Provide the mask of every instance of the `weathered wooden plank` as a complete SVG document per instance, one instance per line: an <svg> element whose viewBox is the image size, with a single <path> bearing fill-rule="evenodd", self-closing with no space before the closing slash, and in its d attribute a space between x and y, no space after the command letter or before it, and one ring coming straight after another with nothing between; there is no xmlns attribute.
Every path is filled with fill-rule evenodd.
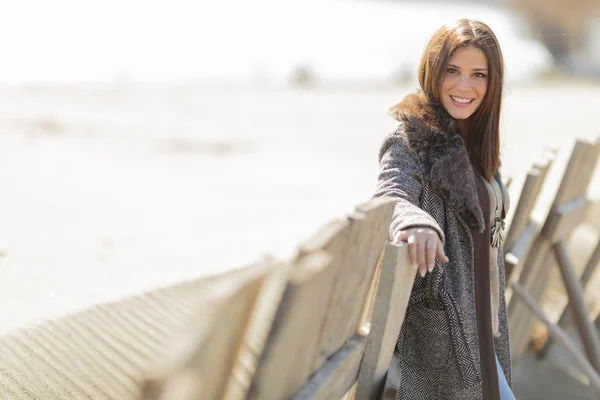
<svg viewBox="0 0 600 400"><path fill-rule="evenodd" d="M588 199L584 197L577 197L564 204L560 205L551 211L551 212L548 216L547 222L542 230L541 234L547 237L552 244L568 237L576 227L582 223L585 219L588 207L590 203Z"/></svg>
<svg viewBox="0 0 600 400"><path fill-rule="evenodd" d="M565 203L571 199L571 197L578 197L578 194L573 189L578 186L579 174L580 176L579 170L581 167L581 163L587 152L586 150L589 148L589 144L583 142L579 140L576 141L570 156L561 181L555 196L554 199L553 205L556 205Z"/></svg>
<svg viewBox="0 0 600 400"><path fill-rule="evenodd" d="M505 250L512 247L522 231L528 224L531 219L531 214L534 208L546 178L549 169L553 161L549 160L535 168L531 169L526 178L517 203L505 241Z"/></svg>
<svg viewBox="0 0 600 400"><path fill-rule="evenodd" d="M523 269L528 270L525 265L529 252L534 243L536 233L539 226L531 219L531 215L537 202L538 198L555 157L557 151L550 149L544 149L546 150L540 160L536 161L533 167L528 174L525 181L514 213L512 218L504 245L504 249L506 253L506 262L505 281L509 283L516 268L520 274Z"/></svg>
<svg viewBox="0 0 600 400"><path fill-rule="evenodd" d="M513 274L517 274L520 270L519 265L521 265L526 258L535 238L535 235L538 230L539 224L534 221L530 221L528 225L522 230L518 238L514 242L513 246L505 253L505 281L506 283L510 282L513 277Z"/></svg>
<svg viewBox="0 0 600 400"><path fill-rule="evenodd" d="M594 273L597 267L600 263L600 239L597 243L595 248L589 258L587 262L581 277L581 283L584 289L585 290L589 281Z"/></svg>
<svg viewBox="0 0 600 400"><path fill-rule="evenodd" d="M600 202L596 201L594 201L589 207L585 219L586 223L591 224L596 230L600 232Z"/></svg>
<svg viewBox="0 0 600 400"><path fill-rule="evenodd" d="M581 140L577 140L570 157L557 192L553 205L560 205L565 203L576 197L584 196L594 171L595 165L591 162L595 158L597 163L600 147L596 144L592 144Z"/></svg>
<svg viewBox="0 0 600 400"><path fill-rule="evenodd" d="M248 399L279 399L288 398L299 389L311 374L314 354L324 320L326 308L322 306L327 301L333 278L332 257L326 252L322 251L306 255L298 261L291 273L281 304L278 310L258 367L248 395Z"/></svg>
<svg viewBox="0 0 600 400"><path fill-rule="evenodd" d="M332 255L338 255L332 257L330 268L334 276L331 282L331 286L323 289L327 295L327 300L323 304L324 313L328 313L330 305L333 300L333 292L337 275L340 268L343 262L343 257L339 255L344 253L346 247L349 240L350 230L350 222L347 218L343 220L335 220L325 226L316 234L300 245L296 258L300 259L305 256L322 250L327 252ZM310 371L313 372L322 365L327 357L327 354L321 354L321 348L326 340L324 337L326 331L326 322L324 322L320 329L314 351L312 356L313 360Z"/></svg>
<svg viewBox="0 0 600 400"><path fill-rule="evenodd" d="M298 252L295 259L300 259L306 255L321 251L326 251L332 254L338 254L342 252L346 245L349 233L350 223L346 218L342 219L336 219L330 222L321 228L313 235L299 245ZM341 265L342 259L340 258L332 259L333 267Z"/></svg>
<svg viewBox="0 0 600 400"><path fill-rule="evenodd" d="M540 170L534 169L528 173L520 193L513 216L506 235L504 246L507 249L511 248L518 237L520 236L521 232L529 221L531 213L537 197L534 191L540 175Z"/></svg>
<svg viewBox="0 0 600 400"><path fill-rule="evenodd" d="M384 261L385 253L385 246L381 252L374 271L373 277L370 284L367 296L361 317L359 322L359 326L369 325L373 315L376 299L378 294L378 290Z"/></svg>
<svg viewBox="0 0 600 400"><path fill-rule="evenodd" d="M526 309L523 305L511 298L510 306L513 311L509 311L509 325L511 352L511 356L514 363L518 362L521 356L528 346L534 326L534 321L530 318ZM534 246L529 252L530 258L535 254L538 254L535 274L530 274L525 280L519 279L519 283L524 286L530 295L539 302L543 295L550 277L548 271L539 271L543 268L550 270L555 267L556 261L554 256L551 251L551 247L545 239L542 243L543 251L536 253Z"/></svg>
<svg viewBox="0 0 600 400"><path fill-rule="evenodd" d="M246 398L260 358L263 352L270 331L277 312L280 306L284 291L288 281L293 264L289 262L283 262L273 267L271 273L267 276L253 310L243 342L234 366L232 376L224 396L225 399L241 399Z"/></svg>
<svg viewBox="0 0 600 400"><path fill-rule="evenodd" d="M389 228L393 211L393 207L383 211L390 215L382 218L376 216L379 226L383 225L385 232L379 228L374 228L379 230L379 237L371 241L371 248L368 253L366 264L370 266L374 262L375 267L373 272L371 282L369 286L363 286L362 291L366 292L362 313L358 321L357 327L361 327L371 320L378 284L383 262L384 251L389 232ZM368 219L373 218L376 209L381 209L381 204L389 204L387 199L382 199L362 204L357 207L356 211L360 213L366 213ZM351 333L356 332L353 329ZM395 206L395 201L392 202Z"/></svg>
<svg viewBox="0 0 600 400"><path fill-rule="evenodd" d="M358 399L379 399L383 390L386 376L403 321L417 270L411 263L406 245L399 246L389 243L385 248L383 264L372 317L365 352L361 366L356 394Z"/></svg>
<svg viewBox="0 0 600 400"><path fill-rule="evenodd" d="M534 299L539 300L540 292L541 288L545 288L548 278L548 274L540 273L540 268L549 268L553 259L550 249L550 244L546 238L537 234L524 262L518 281L521 286L531 294ZM509 324L509 329L511 341L511 354L513 362L517 362L528 342L532 328L532 321L523 305L512 297L508 306Z"/></svg>
<svg viewBox="0 0 600 400"><path fill-rule="evenodd" d="M302 388L291 397L291 400L324 400L339 399L346 394L351 387L355 384L363 355L366 342L366 337L360 333L349 338L339 350L320 368Z"/></svg>
<svg viewBox="0 0 600 400"><path fill-rule="evenodd" d="M536 302L527 292L522 286L517 283L513 283L512 288L515 295L515 299L521 300L531 312L535 314L537 318L541 320L547 327L553 337L564 346L577 362L584 373L588 376L590 383L596 390L600 392L600 377L589 362L586 359L579 350L577 346L562 329L550 321L545 315Z"/></svg>
<svg viewBox="0 0 600 400"><path fill-rule="evenodd" d="M393 210L395 203L392 199L381 198L373 200L357 209L358 212L349 216L350 224L346 245L341 253L332 253L334 259L341 258L342 262L336 273L332 294L328 303L326 320L324 324L318 351L313 364L313 370L317 369L327 358L341 347L347 338L353 335L359 328L359 322L365 305L368 289L372 279L377 260L387 238Z"/></svg>
<svg viewBox="0 0 600 400"><path fill-rule="evenodd" d="M198 319L178 338L173 341L174 346L160 363L148 371L141 389L141 398L146 400L165 399L171 400L204 399L220 399L226 388L253 308L259 294L262 285L272 268L272 264L263 263L236 271L212 283L207 289L203 296L199 296Z"/></svg>
<svg viewBox="0 0 600 400"><path fill-rule="evenodd" d="M522 262L521 272L519 276L519 283L525 288L527 288L528 284L533 281L532 276L536 270L536 264L540 263L545 260L541 260L543 254L547 254L550 247L548 240L540 235L536 235L534 239L529 252ZM514 314L517 303L513 304L512 303L508 305L508 312L511 318Z"/></svg>
<svg viewBox="0 0 600 400"><path fill-rule="evenodd" d="M338 350L347 338L347 336L343 336L344 327L340 328L341 319L345 317L346 324L352 313L362 310L362 305L356 305L350 299L352 295L345 290L355 290L360 283L356 281L344 284L345 280L359 279L366 280L366 275L359 273L357 278L352 276L348 279L346 276L353 273L352 263L350 260L350 269L347 263L346 254L351 253L352 255L356 254L356 245L360 234L360 230L363 229L362 219L364 216L359 216L349 219L350 225L346 247L339 253L332 253L333 259L340 259L341 263L335 275L329 300L327 304L326 314L317 350L313 362L312 370L315 371L328 359L331 354ZM348 308L353 306L353 310Z"/></svg>
<svg viewBox="0 0 600 400"><path fill-rule="evenodd" d="M574 190L577 195L584 196L586 193L592 179L600 157L600 137L596 143L586 142L587 146L587 150L582 161L579 173L581 176Z"/></svg>

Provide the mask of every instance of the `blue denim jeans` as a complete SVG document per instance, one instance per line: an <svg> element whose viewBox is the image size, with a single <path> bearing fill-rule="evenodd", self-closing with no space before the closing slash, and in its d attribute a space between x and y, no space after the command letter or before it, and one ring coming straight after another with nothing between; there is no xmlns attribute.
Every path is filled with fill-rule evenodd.
<svg viewBox="0 0 600 400"><path fill-rule="evenodd" d="M516 400L514 395L506 379L505 375L499 362L496 356L496 362L499 376L500 396L500 400Z"/></svg>

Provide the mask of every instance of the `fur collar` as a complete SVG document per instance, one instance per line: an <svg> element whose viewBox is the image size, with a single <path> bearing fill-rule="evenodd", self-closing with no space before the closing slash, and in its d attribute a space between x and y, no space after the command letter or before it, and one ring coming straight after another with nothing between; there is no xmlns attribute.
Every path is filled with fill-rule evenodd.
<svg viewBox="0 0 600 400"><path fill-rule="evenodd" d="M425 164L424 178L428 179L433 188L443 195L450 207L459 213L471 227L483 232L484 227L483 216L478 197L474 171L463 139L459 132L457 122L440 105L429 100L422 91L404 97L403 101L390 109L390 114L402 123L396 133L404 137L409 149Z"/></svg>

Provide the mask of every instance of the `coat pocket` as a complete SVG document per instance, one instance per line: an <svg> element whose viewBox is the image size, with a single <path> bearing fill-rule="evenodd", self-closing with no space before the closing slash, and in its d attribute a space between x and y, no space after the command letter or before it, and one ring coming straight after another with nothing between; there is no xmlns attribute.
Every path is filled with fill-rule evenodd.
<svg viewBox="0 0 600 400"><path fill-rule="evenodd" d="M428 308L418 303L412 303L407 313L405 322L403 325L405 335L402 346L402 353L407 363L423 369L436 370L442 370L447 368L452 352L452 341L450 335L450 329L448 317L445 310L434 309Z"/></svg>

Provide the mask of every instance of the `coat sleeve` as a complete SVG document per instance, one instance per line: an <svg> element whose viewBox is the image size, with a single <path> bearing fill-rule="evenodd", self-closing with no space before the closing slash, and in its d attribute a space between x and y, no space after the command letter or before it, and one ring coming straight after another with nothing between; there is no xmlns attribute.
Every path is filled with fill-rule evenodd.
<svg viewBox="0 0 600 400"><path fill-rule="evenodd" d="M392 134L385 138L381 146L379 154L379 170L377 186L374 197L381 197L386 196L397 199L390 228L390 237L393 238L398 231L414 228L423 227L434 229L443 241L445 240L444 233L434 218L420 207L423 188L421 169L421 165L407 148L403 138L396 134Z"/></svg>

